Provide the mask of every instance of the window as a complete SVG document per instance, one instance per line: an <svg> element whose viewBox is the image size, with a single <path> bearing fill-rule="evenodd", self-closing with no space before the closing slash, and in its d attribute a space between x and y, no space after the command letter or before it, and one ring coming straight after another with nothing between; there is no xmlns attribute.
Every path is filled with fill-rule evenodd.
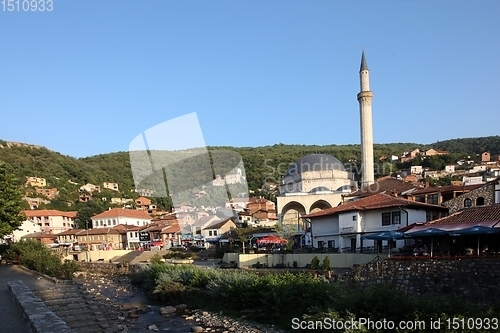
<svg viewBox="0 0 500 333"><path fill-rule="evenodd" d="M472 205L472 200L470 198L466 198L464 201L464 207L467 208L471 207Z"/></svg>
<svg viewBox="0 0 500 333"><path fill-rule="evenodd" d="M392 212L392 224L401 224L401 212L399 211L395 212Z"/></svg>
<svg viewBox="0 0 500 333"><path fill-rule="evenodd" d="M485 202L484 197L478 197L476 200L476 206L481 206L485 204Z"/></svg>
<svg viewBox="0 0 500 333"><path fill-rule="evenodd" d="M209 236L212 236L212 231L210 229L209 233Z"/></svg>
<svg viewBox="0 0 500 333"><path fill-rule="evenodd" d="M437 205L438 203L438 194L432 194L427 197L427 203L429 204L433 204Z"/></svg>
<svg viewBox="0 0 500 333"><path fill-rule="evenodd" d="M356 221L357 220L357 216L355 215L352 216L352 221Z"/></svg>
<svg viewBox="0 0 500 333"><path fill-rule="evenodd" d="M113 225L116 225L117 224L116 219L113 219Z"/></svg>
<svg viewBox="0 0 500 333"><path fill-rule="evenodd" d="M214 230L213 235L216 236L217 236L217 230Z"/></svg>
<svg viewBox="0 0 500 333"><path fill-rule="evenodd" d="M382 224L383 226L388 225L392 224L391 223L391 213L382 213Z"/></svg>
<svg viewBox="0 0 500 333"><path fill-rule="evenodd" d="M416 196L415 199L416 202L420 202L425 203L425 196Z"/></svg>

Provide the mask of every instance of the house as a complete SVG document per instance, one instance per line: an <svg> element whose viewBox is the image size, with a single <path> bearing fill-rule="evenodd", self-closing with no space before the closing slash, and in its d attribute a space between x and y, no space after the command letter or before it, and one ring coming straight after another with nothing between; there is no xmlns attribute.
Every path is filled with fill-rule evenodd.
<svg viewBox="0 0 500 333"><path fill-rule="evenodd" d="M42 232L42 228L41 227L37 222L27 219L27 220L23 221L20 227L12 232L10 235L4 237L4 239L9 240L12 242L17 242L23 237L30 234L40 233Z"/></svg>
<svg viewBox="0 0 500 333"><path fill-rule="evenodd" d="M247 197L244 197L240 198L234 198L230 200L231 201L225 203L225 208L234 210L235 211L242 211L247 208L247 204L249 200L249 198Z"/></svg>
<svg viewBox="0 0 500 333"><path fill-rule="evenodd" d="M445 172L448 173L454 173L455 171L455 165L446 165L445 168Z"/></svg>
<svg viewBox="0 0 500 333"><path fill-rule="evenodd" d="M403 163L413 159L420 155L422 151L418 148L412 149L414 150L404 152L400 158L400 162Z"/></svg>
<svg viewBox="0 0 500 333"><path fill-rule="evenodd" d="M26 180L25 186L39 187L43 187L47 186L47 183L45 178L33 177L27 177L27 182Z"/></svg>
<svg viewBox="0 0 500 333"><path fill-rule="evenodd" d="M126 249L126 233L123 229L117 228L107 228L100 228L84 230L80 230L76 235L77 239L79 245L82 245L89 249L94 251L99 250L111 250Z"/></svg>
<svg viewBox="0 0 500 333"><path fill-rule="evenodd" d="M130 209L120 208L114 208L97 215L96 215L91 218L93 228L108 228L116 226L120 224L139 226L145 226L150 224L152 219L148 213L144 211L139 211Z"/></svg>
<svg viewBox="0 0 500 333"><path fill-rule="evenodd" d="M450 153L446 151L442 151L436 150L431 148L431 149L424 151L423 154L425 156L432 156L447 155Z"/></svg>
<svg viewBox="0 0 500 333"><path fill-rule="evenodd" d="M81 193L79 196L79 202L87 202L91 200L92 200L92 196L86 193Z"/></svg>
<svg viewBox="0 0 500 333"><path fill-rule="evenodd" d="M120 205L124 204L122 205L128 204L134 202L134 200L133 199L121 198L116 197L112 197L110 200L111 204Z"/></svg>
<svg viewBox="0 0 500 333"><path fill-rule="evenodd" d="M490 162L491 158L490 152L483 152L481 155L481 162Z"/></svg>
<svg viewBox="0 0 500 333"><path fill-rule="evenodd" d="M38 208L42 203L46 204L50 203L50 201L45 199L39 198L37 198L23 197L23 200L25 200L29 206L31 210L33 210L38 209Z"/></svg>
<svg viewBox="0 0 500 333"><path fill-rule="evenodd" d="M118 185L119 184L115 183L104 182L103 184L103 188L116 191L119 191L118 186Z"/></svg>
<svg viewBox="0 0 500 333"><path fill-rule="evenodd" d="M320 248L338 249L342 252L350 252L363 251L365 247L373 245L376 251L381 251L382 241L363 240L361 236L379 232L395 230L419 221L428 221L434 218L438 218L447 214L448 209L445 207L412 201L382 193L379 193L314 213L304 216L310 221L312 242L313 247ZM392 248L405 245L403 240L391 243Z"/></svg>
<svg viewBox="0 0 500 333"><path fill-rule="evenodd" d="M57 188L53 188L47 189L36 187L35 190L36 193L42 195L46 196L47 198L52 200L53 199L57 196L59 192L58 192Z"/></svg>
<svg viewBox="0 0 500 333"><path fill-rule="evenodd" d="M36 232L38 233L34 233L26 235L21 237L23 239L29 239L34 240L46 245L53 244L54 244L57 238L57 236L56 235L43 232Z"/></svg>
<svg viewBox="0 0 500 333"><path fill-rule="evenodd" d="M24 212L26 216L28 221L35 223L40 226L42 232L56 234L71 229L75 228L75 220L77 212L73 211L66 212L55 210L26 210Z"/></svg>
<svg viewBox="0 0 500 333"><path fill-rule="evenodd" d="M95 185L90 183L87 183L87 184L80 187L79 190L81 193L85 193L85 192L90 194L91 195L95 192L99 193L101 191L100 186Z"/></svg>
<svg viewBox="0 0 500 333"><path fill-rule="evenodd" d="M465 208L470 208L482 206L489 206L494 205L500 203L500 182L498 178L495 179L484 184L479 185L468 191L456 197L451 199L444 202L443 205L449 209L450 214L454 213ZM467 186L468 188L472 186Z"/></svg>
<svg viewBox="0 0 500 333"><path fill-rule="evenodd" d="M140 196L145 197L152 197L154 193L154 191L149 189L135 189L135 192L139 194Z"/></svg>
<svg viewBox="0 0 500 333"><path fill-rule="evenodd" d="M450 185L448 186L430 187L418 189L406 195L407 199L414 201L435 205L440 205L452 199L462 195L468 192L481 186L480 184L478 185L458 186Z"/></svg>
<svg viewBox="0 0 500 333"><path fill-rule="evenodd" d="M207 248L213 246L219 242L221 235L229 231L237 228L236 224L235 224L231 218L226 218L228 219L214 221L209 225L202 229L202 235L205 241L205 245Z"/></svg>
<svg viewBox="0 0 500 333"><path fill-rule="evenodd" d="M421 175L423 171L423 168L424 167L420 166L414 165L416 166L411 166L410 169L410 173L412 174Z"/></svg>
<svg viewBox="0 0 500 333"><path fill-rule="evenodd" d="M356 199L367 197L375 194L382 193L392 194L398 196L403 196L414 191L419 188L419 187L411 183L396 179L392 177L388 176L383 178L378 179L375 183L351 193L344 196L344 202Z"/></svg>
<svg viewBox="0 0 500 333"><path fill-rule="evenodd" d="M245 207L252 211L253 211L261 209L271 211L273 210L276 211L275 203L271 201L261 197L250 197L252 198L248 198L248 201Z"/></svg>
<svg viewBox="0 0 500 333"><path fill-rule="evenodd" d="M77 239L77 234L83 230L81 229L71 229L66 231L56 234L57 238L57 243L62 244L73 244L79 241Z"/></svg>
<svg viewBox="0 0 500 333"><path fill-rule="evenodd" d="M135 200L135 206L136 210L146 211L150 214L152 214L156 212L156 205L152 204L150 199L149 199L145 197L140 197Z"/></svg>
<svg viewBox="0 0 500 333"><path fill-rule="evenodd" d="M140 239L139 234L141 230L147 228L147 226L136 226L120 224L115 227L115 228L119 230L120 232L124 232L126 236L126 240L125 249L134 250L135 250L139 249L140 245Z"/></svg>

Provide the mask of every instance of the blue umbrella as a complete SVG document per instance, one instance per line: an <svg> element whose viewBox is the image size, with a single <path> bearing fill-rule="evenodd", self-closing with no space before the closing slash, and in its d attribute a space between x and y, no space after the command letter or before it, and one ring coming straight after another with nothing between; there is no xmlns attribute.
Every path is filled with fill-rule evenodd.
<svg viewBox="0 0 500 333"><path fill-rule="evenodd" d="M384 240L391 241L404 238L404 233L392 230L390 231L384 231L376 233L363 236L362 239L377 240ZM388 243L388 257L390 257L391 246Z"/></svg>
<svg viewBox="0 0 500 333"><path fill-rule="evenodd" d="M377 240L390 240L403 239L405 235L401 232L390 230L392 231L385 231L367 235L363 236L362 239Z"/></svg>
<svg viewBox="0 0 500 333"><path fill-rule="evenodd" d="M454 236L476 235L478 236L477 241L477 255L481 254L480 253L480 235L487 234L492 234L500 232L500 230L495 228L484 226L474 226L472 227L466 228L459 230L454 231L449 235Z"/></svg>
<svg viewBox="0 0 500 333"><path fill-rule="evenodd" d="M448 232L444 230L436 228L430 228L426 229L412 232L408 232L404 234L404 236L409 238L418 237L435 236L439 236L443 235L448 234Z"/></svg>
<svg viewBox="0 0 500 333"><path fill-rule="evenodd" d="M436 236L441 236L449 233L447 231L436 228L429 228L427 229L422 230L406 233L405 232L405 237L413 238L414 237L421 237L430 236L431 238L431 250L430 254L431 258L433 255L433 237Z"/></svg>
<svg viewBox="0 0 500 333"><path fill-rule="evenodd" d="M490 227L482 226L475 226L467 228L466 228L459 230L454 231L450 234L453 236L471 235L492 234L500 232L500 229Z"/></svg>

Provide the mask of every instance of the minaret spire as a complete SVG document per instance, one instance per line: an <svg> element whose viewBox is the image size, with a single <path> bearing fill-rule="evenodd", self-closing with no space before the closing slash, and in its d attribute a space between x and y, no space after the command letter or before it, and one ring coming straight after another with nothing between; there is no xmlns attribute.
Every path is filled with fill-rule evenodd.
<svg viewBox="0 0 500 333"><path fill-rule="evenodd" d="M364 70L368 71L369 70L367 64L364 51L363 49L362 53L361 64L360 68L360 72Z"/></svg>
<svg viewBox="0 0 500 333"><path fill-rule="evenodd" d="M362 157L361 174L362 178L361 183L362 188L374 183L373 139L372 116L372 102L373 94L370 90L369 77L369 72L364 51L363 49L362 53L360 69L360 93L358 93L357 98L359 103L360 113L360 126Z"/></svg>

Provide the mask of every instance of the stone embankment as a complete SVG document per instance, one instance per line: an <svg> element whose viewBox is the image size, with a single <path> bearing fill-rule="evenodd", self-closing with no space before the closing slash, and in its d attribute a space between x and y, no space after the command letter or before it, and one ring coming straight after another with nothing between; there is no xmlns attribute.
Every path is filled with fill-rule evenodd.
<svg viewBox="0 0 500 333"><path fill-rule="evenodd" d="M344 280L353 281L362 286L368 286L380 283L387 283L404 290L409 294L418 296L423 294L442 295L455 295L473 303L488 305L497 302L497 295L500 295L500 285L497 281L500 277L500 257L484 258L464 257L466 258L446 259L441 258L420 260L386 260L354 267L351 271L344 276Z"/></svg>

